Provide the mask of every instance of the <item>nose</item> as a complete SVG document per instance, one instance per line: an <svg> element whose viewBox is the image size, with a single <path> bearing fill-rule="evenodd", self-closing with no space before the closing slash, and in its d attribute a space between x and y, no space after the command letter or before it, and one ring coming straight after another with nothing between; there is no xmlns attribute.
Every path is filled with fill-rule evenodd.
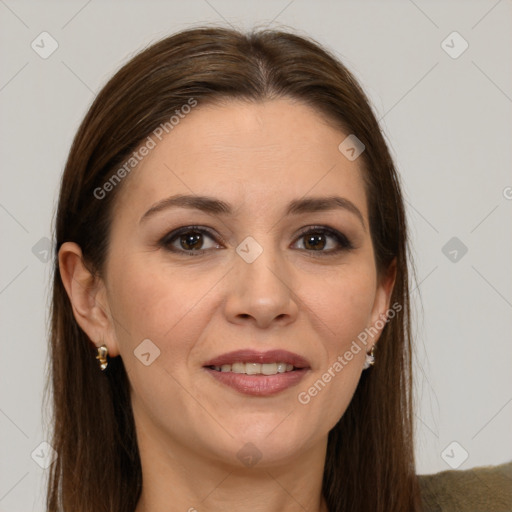
<svg viewBox="0 0 512 512"><path fill-rule="evenodd" d="M250 323L259 328L267 328L274 324L284 326L295 321L299 311L298 297L293 291L291 270L275 250L267 248L251 263L236 255L233 269L228 275L225 304L225 315L229 322L240 324L246 324Z"/></svg>

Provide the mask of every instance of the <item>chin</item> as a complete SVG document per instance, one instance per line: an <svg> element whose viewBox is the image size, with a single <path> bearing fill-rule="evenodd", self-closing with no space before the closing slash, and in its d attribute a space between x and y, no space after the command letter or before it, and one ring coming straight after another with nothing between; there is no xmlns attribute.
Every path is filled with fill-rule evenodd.
<svg viewBox="0 0 512 512"><path fill-rule="evenodd" d="M270 467L288 463L310 446L314 445L317 439L314 433L305 431L303 426L288 423L288 420L282 421L287 415L271 415L272 421L255 423L245 422L239 423L240 427L236 428L234 437L227 440L227 446L218 453L224 460L227 453L231 465L234 461L237 466L255 467ZM214 451L219 452L217 445Z"/></svg>

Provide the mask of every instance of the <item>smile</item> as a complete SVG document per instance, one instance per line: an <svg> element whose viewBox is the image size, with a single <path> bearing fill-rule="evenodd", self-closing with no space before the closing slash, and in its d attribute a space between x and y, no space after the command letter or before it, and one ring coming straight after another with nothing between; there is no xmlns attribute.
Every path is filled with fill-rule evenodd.
<svg viewBox="0 0 512 512"><path fill-rule="evenodd" d="M283 362L273 363L262 363L251 362L245 363L241 362L237 362L233 364L224 364L221 366L210 366L209 368L219 372L229 372L238 374L257 375L274 375L281 373L289 372L294 370L294 366L291 364Z"/></svg>
<svg viewBox="0 0 512 512"><path fill-rule="evenodd" d="M252 349L243 349L219 355L205 362L203 368L216 382L233 389L242 394L262 397L276 394L298 384L311 369L309 361L301 355L281 349L268 350L264 352Z"/></svg>

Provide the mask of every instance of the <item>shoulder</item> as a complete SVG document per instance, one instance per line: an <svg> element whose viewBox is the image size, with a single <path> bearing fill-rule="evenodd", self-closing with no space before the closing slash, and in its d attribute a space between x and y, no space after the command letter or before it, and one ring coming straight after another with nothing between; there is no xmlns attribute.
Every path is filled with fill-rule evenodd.
<svg viewBox="0 0 512 512"><path fill-rule="evenodd" d="M466 470L450 470L428 475L418 475L424 512L512 512L512 461L501 465L479 467Z"/></svg>

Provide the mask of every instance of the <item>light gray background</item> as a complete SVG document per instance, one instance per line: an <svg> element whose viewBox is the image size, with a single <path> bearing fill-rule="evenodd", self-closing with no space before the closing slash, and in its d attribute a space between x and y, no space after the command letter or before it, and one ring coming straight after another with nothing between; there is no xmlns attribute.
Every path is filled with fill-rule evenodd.
<svg viewBox="0 0 512 512"><path fill-rule="evenodd" d="M512 30L511 0L431 2L424 0L369 2L288 0L276 1L195 0L187 2L117 2L111 1L23 2L0 0L1 75L0 82L2 180L0 203L2 254L0 269L1 346L0 371L0 511L43 511L45 471L30 457L46 436L42 420L41 401L47 352L47 299L50 265L44 261L44 237L51 238L51 223L61 174L73 135L91 102L106 80L134 53L154 41L183 28L204 23L229 24L248 29L256 25L289 26L318 40L340 56L362 83L374 103L403 180L418 277L412 285L416 313L415 328L417 457L419 473L500 463L512 459L511 312L512 305L511 240ZM42 59L30 46L43 30L49 32L60 46L48 59ZM467 50L455 60L440 45L455 30L470 44ZM469 252L453 263L441 250L454 235L467 246ZM461 43L451 38L445 43L457 50Z"/></svg>

